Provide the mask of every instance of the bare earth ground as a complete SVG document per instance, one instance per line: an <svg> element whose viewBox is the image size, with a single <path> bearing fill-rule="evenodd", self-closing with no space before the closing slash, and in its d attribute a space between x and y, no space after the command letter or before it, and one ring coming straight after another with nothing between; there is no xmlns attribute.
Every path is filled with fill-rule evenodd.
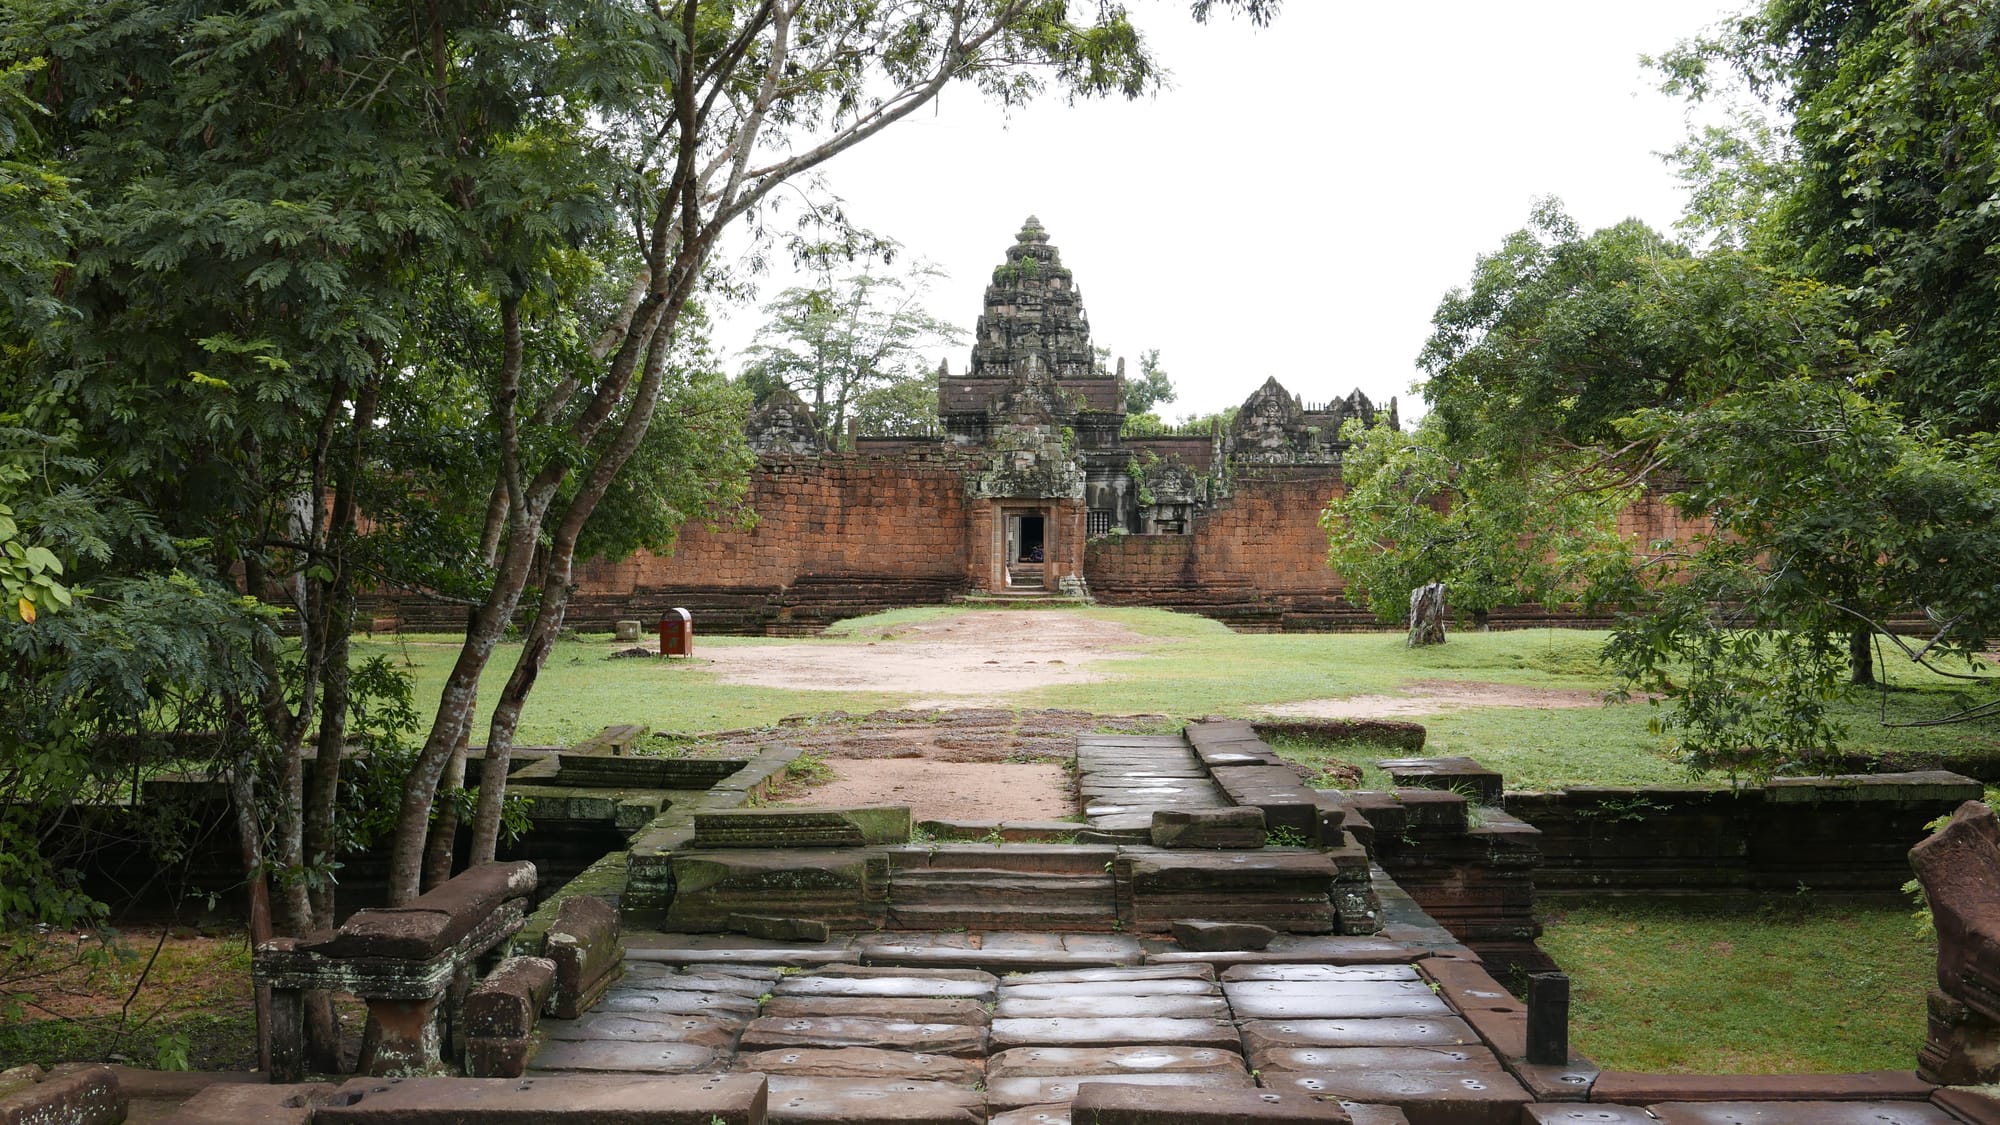
<svg viewBox="0 0 2000 1125"><path fill-rule="evenodd" d="M1102 681L1106 674L1088 667L1092 662L1135 654L1145 638L1121 626L1058 611L972 613L924 622L893 625L856 633L851 641L709 648L702 654L725 683L793 689L898 691L921 695L915 707L998 705L1013 693L1055 684Z"/></svg>
<svg viewBox="0 0 2000 1125"><path fill-rule="evenodd" d="M1420 680L1409 682L1398 695L1365 695L1342 698L1316 699L1264 707L1264 713L1275 716L1321 718L1389 718L1486 707L1514 707L1538 709L1563 709L1602 706L1602 694L1590 690L1538 688L1476 681Z"/></svg>
<svg viewBox="0 0 2000 1125"><path fill-rule="evenodd" d="M910 804L918 819L1046 819L1076 812L1066 769L1057 764L1019 765L1024 759L1066 763L1074 734L1109 728L1121 721L1065 712L1017 712L1003 709L1015 694L1051 684L1102 681L1107 674L1092 663L1137 653L1147 638L1120 626L1060 611L966 614L928 621L879 626L844 641L710 648L703 654L723 682L776 688L908 692L921 697L908 711L787 725L779 737L825 756L836 780L790 796L788 803L809 805ZM1448 680L1419 680L1397 693L1309 700L1264 708L1272 716L1334 718L1398 717L1480 707L1583 708L1602 703L1595 692ZM740 732L745 745L770 740L770 732ZM1129 730L1158 729L1158 720L1139 719ZM947 768L941 763L981 763Z"/></svg>
<svg viewBox="0 0 2000 1125"><path fill-rule="evenodd" d="M1076 735L1095 732L1154 732L1164 727L1160 716L1102 717L1076 711L969 709L884 711L858 717L834 714L788 720L774 728L728 733L704 740L704 750L748 751L767 743L797 745L824 758L835 779L824 784L790 789L783 796L784 804L819 807L879 804L910 804L915 819L1058 820L1078 812L1068 770Z"/></svg>

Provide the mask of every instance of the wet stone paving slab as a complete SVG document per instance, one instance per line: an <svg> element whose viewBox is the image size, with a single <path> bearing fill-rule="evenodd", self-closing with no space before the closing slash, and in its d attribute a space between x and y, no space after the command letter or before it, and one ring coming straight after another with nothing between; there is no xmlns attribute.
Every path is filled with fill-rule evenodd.
<svg viewBox="0 0 2000 1125"><path fill-rule="evenodd" d="M1387 1007L1401 1013L1419 999L1438 1003L1407 965L1253 965L1218 970L1204 961L1144 965L1137 941L1113 935L1072 942L1036 934L871 935L853 940L852 960L817 959L795 966L754 966L703 948L701 960L675 965L670 948L646 949L594 1011L575 1021L546 1021L531 1073L761 1073L769 1076L770 1122L991 1122L1000 1125L1068 1125L1071 1104L1085 1083L1112 1083L1155 1091L1166 1099L1261 1089L1318 1072L1319 1063L1355 1042L1355 1031L1331 1038L1271 1029L1255 1039L1271 1066L1261 1088L1257 1060L1244 1054L1245 1028L1272 1022L1236 1013L1234 994L1260 1005L1287 988L1303 989L1313 1013L1333 1012L1349 1029L1393 1022L1376 1016ZM1422 1027L1381 1028L1377 1051L1440 1049L1468 1062L1474 1050L1452 1038L1464 1028L1447 1015ZM1361 1111L1356 1121L1389 1125L1410 1120L1392 1107ZM999 974L966 967L977 958L1003 967ZM914 964L862 964L879 953Z"/></svg>

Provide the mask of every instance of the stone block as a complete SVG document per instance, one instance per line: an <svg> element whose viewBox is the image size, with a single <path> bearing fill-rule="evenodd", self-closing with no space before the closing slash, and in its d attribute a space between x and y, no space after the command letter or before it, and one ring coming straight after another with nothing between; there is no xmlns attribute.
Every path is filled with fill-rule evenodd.
<svg viewBox="0 0 2000 1125"><path fill-rule="evenodd" d="M1234 1024L1223 1020L1201 1019L1075 1017L1071 1018L994 1019L991 1030L991 1041L995 1051L1024 1047L1067 1046L1090 1047L1131 1046L1171 1046L1236 1050L1240 1041Z"/></svg>
<svg viewBox="0 0 2000 1125"><path fill-rule="evenodd" d="M1053 984L1020 984L1010 979L1003 985L1001 999L1085 1000L1100 997L1221 996L1220 990L1212 980L1189 977L1076 982Z"/></svg>
<svg viewBox="0 0 2000 1125"><path fill-rule="evenodd" d="M1245 1051L1252 1064L1260 1066L1263 1058L1275 1052L1305 1048L1388 1047L1419 1046L1447 1048L1481 1044L1477 1035L1465 1021L1449 1016L1430 1017L1395 1017L1307 1020L1246 1020L1240 1025Z"/></svg>
<svg viewBox="0 0 2000 1125"><path fill-rule="evenodd" d="M766 940L824 943L830 939L830 930L825 922L817 920L737 913L728 916L727 925L731 931Z"/></svg>
<svg viewBox="0 0 2000 1125"><path fill-rule="evenodd" d="M595 1011L576 1021L544 1020L540 1029L548 1041L597 1039L636 1042L678 1042L724 1050L733 1048L745 1022L739 1018L657 1013Z"/></svg>
<svg viewBox="0 0 2000 1125"><path fill-rule="evenodd" d="M1963 803L1945 826L1910 850L1910 860L1931 908L1938 938L1937 977L1940 989L1989 1021L2000 1024L2000 821L1985 803L1976 800Z"/></svg>
<svg viewBox="0 0 2000 1125"><path fill-rule="evenodd" d="M1422 981L1333 981L1325 982L1227 982L1224 987L1237 1018L1269 1020L1338 1020L1372 1018L1398 1018L1431 1019L1452 1016L1451 1008Z"/></svg>
<svg viewBox="0 0 2000 1125"><path fill-rule="evenodd" d="M1927 1039L1919 1054L1918 1074L1926 1080L1944 1085L1990 1085L2000 1073L2000 1025L1969 1009L1965 1004L1938 990L1931 990L1927 996Z"/></svg>
<svg viewBox="0 0 2000 1125"><path fill-rule="evenodd" d="M334 1087L324 1084L217 1083L196 1092L156 1125L309 1125L319 1101L334 1092Z"/></svg>
<svg viewBox="0 0 2000 1125"><path fill-rule="evenodd" d="M620 619L614 622L614 640L623 643L629 643L639 641L642 625L641 621L630 619Z"/></svg>
<svg viewBox="0 0 2000 1125"><path fill-rule="evenodd" d="M0 1098L15 1092L33 1086L47 1077L42 1068L35 1064L30 1063L12 1067L0 1072Z"/></svg>
<svg viewBox="0 0 2000 1125"><path fill-rule="evenodd" d="M770 1080L769 1121L774 1125L802 1125L807 1122L846 1125L982 1125L986 1106L984 1093L948 1083L774 1076Z"/></svg>
<svg viewBox="0 0 2000 1125"><path fill-rule="evenodd" d="M1381 760L1378 764L1399 787L1426 788L1453 791L1484 805L1500 805L1503 800L1503 779L1500 773L1485 767L1469 757L1412 757Z"/></svg>
<svg viewBox="0 0 2000 1125"><path fill-rule="evenodd" d="M695 848L848 848L907 844L913 827L910 807L882 805L814 809L752 808L709 810L694 814Z"/></svg>
<svg viewBox="0 0 2000 1125"><path fill-rule="evenodd" d="M730 914L755 913L824 921L835 930L877 930L887 920L888 860L880 852L863 849L725 849L674 854L671 859L673 894L663 929L694 933L727 931Z"/></svg>
<svg viewBox="0 0 2000 1125"><path fill-rule="evenodd" d="M1646 1106L1667 1102L1832 1101L1921 1101L1930 1098L1935 1088L1909 1071L1884 1071L1838 1074L1760 1075L1678 1075L1615 1071L1603 1071L1591 1088L1591 1101Z"/></svg>
<svg viewBox="0 0 2000 1125"><path fill-rule="evenodd" d="M1659 1125L1792 1125L1797 1122L1809 1122L1813 1125L1958 1125L1956 1118L1926 1102L1783 1102L1769 1103L1723 1102L1719 1103L1665 1103L1648 1107Z"/></svg>
<svg viewBox="0 0 2000 1125"><path fill-rule="evenodd" d="M1412 1121L1427 1125L1518 1125L1522 1107L1532 1100L1526 1090L1497 1064L1477 1065L1469 1063L1432 1069L1381 1071L1341 1069L1317 1073L1287 1073L1265 1077L1266 1087L1311 1096L1369 1104L1391 1105L1402 1110Z"/></svg>
<svg viewBox="0 0 2000 1125"><path fill-rule="evenodd" d="M1278 933L1270 927L1252 923L1215 922L1195 920L1176 920L1172 925L1172 934L1183 950L1210 952L1229 950L1264 950Z"/></svg>
<svg viewBox="0 0 2000 1125"><path fill-rule="evenodd" d="M1250 922L1293 933L1329 933L1336 927L1329 896L1337 869L1320 853L1271 851L1228 854L1181 851L1126 849L1113 867L1119 879L1121 905L1130 902L1130 926L1144 932L1168 932L1174 920L1192 917L1221 921Z"/></svg>
<svg viewBox="0 0 2000 1125"><path fill-rule="evenodd" d="M1606 1104L1538 1103L1523 1107L1522 1125L1658 1125L1658 1120L1644 1108Z"/></svg>
<svg viewBox="0 0 2000 1125"><path fill-rule="evenodd" d="M568 1039L546 1041L531 1059L535 1073L684 1074L713 1070L724 1056L715 1048L692 1042L658 1041L625 1041L590 1039Z"/></svg>
<svg viewBox="0 0 2000 1125"><path fill-rule="evenodd" d="M985 1054L988 1032L983 1026L916 1022L858 1017L759 1017L746 1027L738 1048L745 1052L806 1047L822 1048L867 1047L915 1053L976 1057Z"/></svg>
<svg viewBox="0 0 2000 1125"><path fill-rule="evenodd" d="M994 1019L1055 1019L1072 1017L1162 1019L1226 1019L1231 1015L1228 1003L1220 995L1154 995L1087 995L1056 998L1038 998L1003 995L994 1012Z"/></svg>
<svg viewBox="0 0 2000 1125"><path fill-rule="evenodd" d="M86 1066L47 1075L41 1080L0 1097L0 1125L118 1125L125 1120L128 1100L118 1081L116 1073L109 1066Z"/></svg>
<svg viewBox="0 0 2000 1125"><path fill-rule="evenodd" d="M1263 847L1266 841L1264 812L1252 806L1213 809L1158 809L1153 812L1150 833L1153 846L1163 848L1218 849L1254 849Z"/></svg>
<svg viewBox="0 0 2000 1125"><path fill-rule="evenodd" d="M478 928L507 900L526 898L536 887L535 865L526 861L487 863L470 868L404 906L358 910L341 927L299 941L298 950L325 957L359 957L423 961L446 950Z"/></svg>
<svg viewBox="0 0 2000 1125"><path fill-rule="evenodd" d="M1071 1106L1071 1121L1077 1125L1306 1125L1312 1123L1351 1125L1353 1117L1337 1102L1298 1092L1252 1089L1198 1089L1147 1087L1100 1081L1082 1083Z"/></svg>
<svg viewBox="0 0 2000 1125"><path fill-rule="evenodd" d="M491 1038L521 1038L529 1036L555 985L557 965L547 958L512 957L505 960L469 993L465 1009L467 1035Z"/></svg>
<svg viewBox="0 0 2000 1125"><path fill-rule="evenodd" d="M986 1074L989 1080L1018 1077L1139 1075L1153 1073L1213 1073L1238 1075L1247 1073L1242 1057L1231 1050L1150 1045L1101 1048L1079 1048L1054 1046L1019 1048L999 1052L987 1059Z"/></svg>
<svg viewBox="0 0 2000 1125"><path fill-rule="evenodd" d="M550 1014L566 1019L576 1019L599 1000L617 977L624 957L620 923L616 909L593 895L574 895L563 901L545 940L545 952L555 968L555 983L548 1002Z"/></svg>
<svg viewBox="0 0 2000 1125"><path fill-rule="evenodd" d="M987 1093L989 1106L996 1109L1007 1109L1033 1104L1045 1104L1075 1097L1081 1085L1110 1083L1149 1088L1170 1088L1177 1091L1190 1091L1203 1089L1255 1089L1255 1080L1245 1071L1231 1072L1194 1072L1128 1073L1108 1075L1019 1076L989 1080Z"/></svg>
<svg viewBox="0 0 2000 1125"><path fill-rule="evenodd" d="M867 1047L838 1048L792 1048L737 1054L730 1067L737 1072L760 1072L772 1076L941 1082L964 1086L976 1086L985 1080L985 1071L979 1061L946 1055L896 1051Z"/></svg>
<svg viewBox="0 0 2000 1125"><path fill-rule="evenodd" d="M313 1125L461 1125L475 1121L483 1125L541 1125L554 1120L587 1121L595 1125L754 1125L767 1120L767 1083L761 1074L702 1074L698 1075L564 1075L518 1079L357 1079L341 1085L315 1112Z"/></svg>
<svg viewBox="0 0 2000 1125"><path fill-rule="evenodd" d="M951 1024L982 1026L990 1023L989 1001L967 998L870 998L866 1003L866 1013L872 1017L912 1023ZM852 997L784 995L774 997L763 1005L759 1014L771 1018L816 1018L850 1016L856 1012L856 1002Z"/></svg>

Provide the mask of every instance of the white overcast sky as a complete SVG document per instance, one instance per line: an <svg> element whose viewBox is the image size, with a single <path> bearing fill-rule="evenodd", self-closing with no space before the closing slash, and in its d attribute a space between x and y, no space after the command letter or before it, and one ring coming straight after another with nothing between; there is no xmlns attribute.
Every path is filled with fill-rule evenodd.
<svg viewBox="0 0 2000 1125"><path fill-rule="evenodd" d="M1039 216L1081 289L1095 341L1135 366L1140 351L1157 347L1180 395L1162 414L1206 413L1240 402L1269 375L1311 402L1359 388L1378 402L1400 395L1409 419L1416 361L1440 296L1468 280L1474 260L1524 224L1536 197L1557 195L1587 231L1634 216L1665 229L1678 217L1685 193L1659 156L1687 135L1685 106L1661 94L1638 56L1663 51L1743 7L1714 0L1535 0L1360 4L1291 0L1273 25L1260 30L1229 16L1196 26L1183 0L1137 0L1133 14L1173 79L1157 98L1067 106L1056 98L1004 116L968 89L947 91L942 102L828 163L824 176L852 219L950 272L927 301L932 312L970 331L990 274L1027 214ZM763 318L751 305L718 308L716 340L731 367ZM764 297L798 279L777 273L761 281ZM945 352L955 372L967 365L969 344Z"/></svg>

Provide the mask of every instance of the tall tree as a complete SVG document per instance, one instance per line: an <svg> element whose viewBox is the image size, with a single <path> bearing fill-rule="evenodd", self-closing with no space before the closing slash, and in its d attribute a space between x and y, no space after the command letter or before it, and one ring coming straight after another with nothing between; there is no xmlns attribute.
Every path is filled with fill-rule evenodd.
<svg viewBox="0 0 2000 1125"><path fill-rule="evenodd" d="M1053 83L1071 96L1138 95L1157 85L1156 66L1120 3L1088 5L1079 19L1059 0L926 0L887 7L836 0L764 0L751 6L685 2L652 7L638 31L657 62L642 75L659 95L610 123L638 174L623 189L637 266L628 299L604 336L600 366L588 378L560 383L547 399L525 394L519 378L526 352L515 307L501 299L503 345L489 411L497 424L501 469L492 507L493 586L472 616L465 644L444 685L439 709L404 791L390 863L391 895L400 902L418 893L430 811L440 782L469 735L479 676L530 585L540 593L519 659L490 725L482 775L482 800L502 790L519 710L560 629L571 585L576 544L590 516L650 428L677 329L721 234L739 221L765 213L772 192L927 105L952 82L966 82L1007 103L1025 101ZM566 455L535 460L526 436L542 430L557 417ZM1226 5L1261 21L1276 13L1276 0L1238 0ZM1197 19L1209 15L1210 0L1195 0Z"/></svg>
<svg viewBox="0 0 2000 1125"><path fill-rule="evenodd" d="M1154 408L1161 404L1175 402L1176 392L1170 377L1161 363L1159 349L1154 348L1142 352L1139 359L1139 374L1137 378L1128 378L1125 383L1125 404L1128 415L1156 413Z"/></svg>
<svg viewBox="0 0 2000 1125"><path fill-rule="evenodd" d="M1492 459L1456 457L1433 415L1411 433L1392 428L1384 421L1372 428L1352 420L1342 436L1352 443L1341 462L1343 488L1321 515L1331 543L1330 564L1346 583L1346 598L1366 604L1383 622L1398 620L1417 588L1435 584L1444 586L1450 605L1469 614L1475 627L1483 629L1491 609L1535 600L1552 605L1598 597L1621 586L1633 552L1617 533L1617 515L1634 495L1625 483L1575 455L1531 473L1509 472Z"/></svg>
<svg viewBox="0 0 2000 1125"><path fill-rule="evenodd" d="M960 329L930 314L922 303L931 283L946 276L940 268L920 260L903 273L865 271L839 278L824 275L817 286L788 288L763 307L768 320L749 349L742 379L761 398L782 387L800 396L812 409L822 442L837 449L844 441L848 416L872 423L936 423L935 386L921 352L963 339Z"/></svg>

